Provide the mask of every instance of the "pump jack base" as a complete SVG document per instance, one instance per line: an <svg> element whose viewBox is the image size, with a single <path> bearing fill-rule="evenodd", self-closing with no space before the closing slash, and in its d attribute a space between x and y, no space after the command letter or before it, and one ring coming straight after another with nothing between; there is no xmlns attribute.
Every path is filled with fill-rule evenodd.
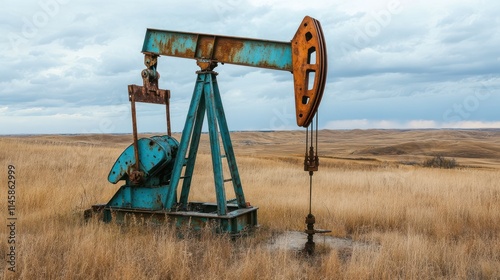
<svg viewBox="0 0 500 280"><path fill-rule="evenodd" d="M227 233L231 235L240 235L257 227L257 213L258 207L250 206L246 208L238 208L238 204L227 204L228 211L226 215L217 215L217 203L190 202L185 210L179 211L153 210L125 208L114 208L108 207L104 204L93 205L91 209L85 210L84 215L86 221L94 216L105 222L110 222L114 221L120 224L126 224L132 222L137 222L158 225L170 223L173 224L178 228L187 228L195 230L200 230L207 226L214 226L217 233Z"/></svg>

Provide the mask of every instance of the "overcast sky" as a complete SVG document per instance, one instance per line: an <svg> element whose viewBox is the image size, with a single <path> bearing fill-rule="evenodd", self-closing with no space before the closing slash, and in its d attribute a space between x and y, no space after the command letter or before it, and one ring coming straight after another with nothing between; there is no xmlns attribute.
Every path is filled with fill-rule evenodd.
<svg viewBox="0 0 500 280"><path fill-rule="evenodd" d="M10 1L2 0L0 22L1 45L0 54L0 134L63 133L122 133L131 131L130 106L127 97L127 84L142 84L140 73L144 66L141 50L146 28L152 28L287 41L291 40L304 16L309 15L321 21L328 50L328 78L320 110L320 128L336 129L379 128L500 128L500 4L494 0L466 1L455 0L429 1L388 0L380 1L300 1L290 0L268 1L258 0L188 1L134 1L130 4L124 1L66 0ZM217 67L219 84L230 130L261 130L296 129L292 74L285 72L224 64ZM194 60L160 57L157 70L161 73L160 87L172 91L172 123L174 132L182 130L198 67ZM138 109L139 131L165 132L164 108L159 105L140 105Z"/></svg>

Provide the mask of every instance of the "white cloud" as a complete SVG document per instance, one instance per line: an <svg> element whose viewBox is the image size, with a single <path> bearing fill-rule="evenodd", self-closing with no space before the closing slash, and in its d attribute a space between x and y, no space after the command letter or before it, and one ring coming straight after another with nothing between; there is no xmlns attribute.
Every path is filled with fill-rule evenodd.
<svg viewBox="0 0 500 280"><path fill-rule="evenodd" d="M405 126L407 126L407 128L416 129L433 128L437 128L438 124L437 125L436 121L430 120L413 120L406 123Z"/></svg>
<svg viewBox="0 0 500 280"><path fill-rule="evenodd" d="M447 122L446 127L455 128L466 128L470 129L483 128L496 128L496 129L500 128L500 121L487 122L477 121L461 121L463 122L452 123L448 123Z"/></svg>
<svg viewBox="0 0 500 280"><path fill-rule="evenodd" d="M402 122L390 120L377 120L357 119L355 120L343 120L327 122L323 129L442 129L446 128L463 129L476 129L493 128L500 129L500 121L471 121L449 122L437 122L433 120L413 120Z"/></svg>

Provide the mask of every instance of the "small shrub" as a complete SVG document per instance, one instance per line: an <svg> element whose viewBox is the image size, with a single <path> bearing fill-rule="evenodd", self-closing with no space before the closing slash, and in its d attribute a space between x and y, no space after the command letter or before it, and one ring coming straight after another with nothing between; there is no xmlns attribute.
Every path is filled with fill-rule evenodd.
<svg viewBox="0 0 500 280"><path fill-rule="evenodd" d="M424 160L423 167L439 168L450 169L455 168L459 165L458 164L455 159L448 159L440 155L437 155L432 158L425 161Z"/></svg>

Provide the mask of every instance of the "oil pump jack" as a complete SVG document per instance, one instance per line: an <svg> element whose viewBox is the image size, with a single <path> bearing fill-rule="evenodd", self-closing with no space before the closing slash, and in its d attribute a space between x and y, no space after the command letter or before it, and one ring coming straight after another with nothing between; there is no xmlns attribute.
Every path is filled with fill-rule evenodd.
<svg viewBox="0 0 500 280"><path fill-rule="evenodd" d="M313 120L321 101L327 77L327 51L320 22L306 15L291 42L284 42L225 36L151 29L147 29L142 51L146 68L141 73L144 85L128 85L128 92L131 105L133 133L133 144L126 148L113 165L108 176L108 181L114 184L125 181L108 203L94 205L84 213L86 218L96 215L106 222L114 221L125 222L130 216L158 223L170 221L179 226L185 225L197 229L208 223L215 223L217 231L238 234L257 225L257 207L250 205L245 198L231 141L214 68L220 63L224 63L286 71L293 73L297 126L306 128L306 148L304 166L310 177L310 192L312 192L312 177L319 164L317 152L318 122ZM182 133L180 143L171 136L170 119L170 91L159 88L158 81L160 77L157 67L160 55L194 59L199 67L191 101ZM216 203L188 201L197 153L205 114L207 119L216 197ZM165 105L166 111L167 135L138 139L135 102L159 104ZM314 250L313 234L327 231L314 229L315 217L311 214L311 197L309 203L309 213L306 218L308 240L304 249L311 254ZM225 183L231 183L236 197L230 200L226 199ZM227 160L230 178L225 178L223 172L223 157ZM178 188L182 180L182 186L179 197Z"/></svg>

